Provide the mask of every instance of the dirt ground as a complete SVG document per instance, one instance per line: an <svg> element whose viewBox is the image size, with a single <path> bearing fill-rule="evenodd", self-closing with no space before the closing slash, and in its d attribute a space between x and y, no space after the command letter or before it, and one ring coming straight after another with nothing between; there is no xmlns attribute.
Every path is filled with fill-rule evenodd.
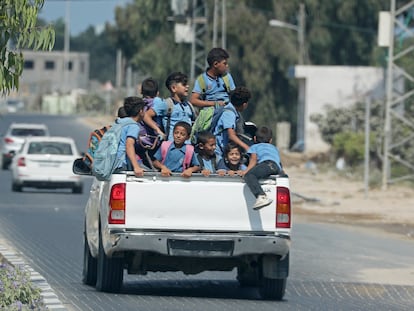
<svg viewBox="0 0 414 311"><path fill-rule="evenodd" d="M314 167L309 168L303 161L292 161L292 156L282 155L286 172L289 176L292 195L293 217L315 221L353 225L357 225L367 228L374 228L401 235L410 239L414 239L414 190L408 185L397 184L389 185L385 191L381 187L366 190L362 179L351 178L345 177L335 169L327 171L321 171Z"/></svg>
<svg viewBox="0 0 414 311"><path fill-rule="evenodd" d="M365 190L363 179L347 178L333 168L329 170L318 170L318 166L309 168L306 164L306 160L302 154L281 153L282 161L286 172L289 176L292 195L293 217L315 221L353 225L369 228L384 230L414 240L414 192L411 186L398 184L390 185L384 190L377 188ZM114 117L86 117L81 120L93 129L113 122Z"/></svg>

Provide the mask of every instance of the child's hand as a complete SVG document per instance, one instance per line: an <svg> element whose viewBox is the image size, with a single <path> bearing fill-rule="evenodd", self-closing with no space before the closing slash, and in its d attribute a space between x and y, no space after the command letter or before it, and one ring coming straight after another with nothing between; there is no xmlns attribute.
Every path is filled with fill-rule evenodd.
<svg viewBox="0 0 414 311"><path fill-rule="evenodd" d="M171 176L172 172L166 167L163 167L161 170L161 175L164 176Z"/></svg>
<svg viewBox="0 0 414 311"><path fill-rule="evenodd" d="M136 167L135 169L134 167L134 172L135 176L140 177L142 177L144 174L144 169L143 169L140 167Z"/></svg>
<svg viewBox="0 0 414 311"><path fill-rule="evenodd" d="M226 172L226 170L220 169L222 170L218 170L217 173L219 176L225 176Z"/></svg>
<svg viewBox="0 0 414 311"><path fill-rule="evenodd" d="M236 172L232 170L230 170L228 171L227 172L229 176L233 176L237 173Z"/></svg>
<svg viewBox="0 0 414 311"><path fill-rule="evenodd" d="M240 171L237 171L237 174L242 177L244 177L244 176L247 172L242 170L238 170Z"/></svg>
<svg viewBox="0 0 414 311"><path fill-rule="evenodd" d="M181 175L183 177L184 177L188 178L192 176L192 171L191 169L187 169L183 171Z"/></svg>
<svg viewBox="0 0 414 311"><path fill-rule="evenodd" d="M211 171L207 169L204 169L200 172L206 177L208 177L211 173Z"/></svg>

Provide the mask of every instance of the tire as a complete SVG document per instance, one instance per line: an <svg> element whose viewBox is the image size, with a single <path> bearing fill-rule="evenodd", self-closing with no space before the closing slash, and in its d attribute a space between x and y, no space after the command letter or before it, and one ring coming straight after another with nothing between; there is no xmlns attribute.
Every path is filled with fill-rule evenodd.
<svg viewBox="0 0 414 311"><path fill-rule="evenodd" d="M82 194L83 192L83 187L81 186L76 186L72 188L72 193L77 194Z"/></svg>
<svg viewBox="0 0 414 311"><path fill-rule="evenodd" d="M2 160L2 170L7 170L9 166L9 163L5 162L7 161Z"/></svg>
<svg viewBox="0 0 414 311"><path fill-rule="evenodd" d="M87 240L86 235L85 233L84 236L84 248L83 267L82 280L83 284L85 284L91 286L95 286L97 281L97 259L93 257L92 257Z"/></svg>
<svg viewBox="0 0 414 311"><path fill-rule="evenodd" d="M97 263L97 274L96 289L99 291L114 293L119 293L122 286L123 280L123 268L124 262L123 258L109 258L105 253L103 247L101 234L100 233L99 246L99 253Z"/></svg>
<svg viewBox="0 0 414 311"><path fill-rule="evenodd" d="M22 192L22 186L17 184L13 182L12 185L12 191L15 192Z"/></svg>
<svg viewBox="0 0 414 311"><path fill-rule="evenodd" d="M284 296L286 287L287 278L279 279L271 279L262 277L260 285L259 290L259 291L261 298L265 300L282 300Z"/></svg>

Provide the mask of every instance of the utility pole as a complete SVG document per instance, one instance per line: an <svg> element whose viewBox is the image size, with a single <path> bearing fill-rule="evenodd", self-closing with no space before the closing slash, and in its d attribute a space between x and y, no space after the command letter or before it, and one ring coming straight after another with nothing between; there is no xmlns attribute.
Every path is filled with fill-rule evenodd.
<svg viewBox="0 0 414 311"><path fill-rule="evenodd" d="M69 62L70 40L70 0L66 0L65 13L65 18L64 39L64 43L63 64L63 85L62 90L66 93L69 89L70 91L69 82Z"/></svg>

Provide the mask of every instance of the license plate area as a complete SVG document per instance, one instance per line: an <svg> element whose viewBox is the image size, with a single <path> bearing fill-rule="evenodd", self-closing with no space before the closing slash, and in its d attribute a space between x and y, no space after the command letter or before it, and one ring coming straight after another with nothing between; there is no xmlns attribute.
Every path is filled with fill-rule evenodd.
<svg viewBox="0 0 414 311"><path fill-rule="evenodd" d="M190 240L168 239L167 243L168 247L169 255L174 256L181 256L204 257L227 257L232 256L234 248L234 241L212 241L194 240Z"/></svg>

